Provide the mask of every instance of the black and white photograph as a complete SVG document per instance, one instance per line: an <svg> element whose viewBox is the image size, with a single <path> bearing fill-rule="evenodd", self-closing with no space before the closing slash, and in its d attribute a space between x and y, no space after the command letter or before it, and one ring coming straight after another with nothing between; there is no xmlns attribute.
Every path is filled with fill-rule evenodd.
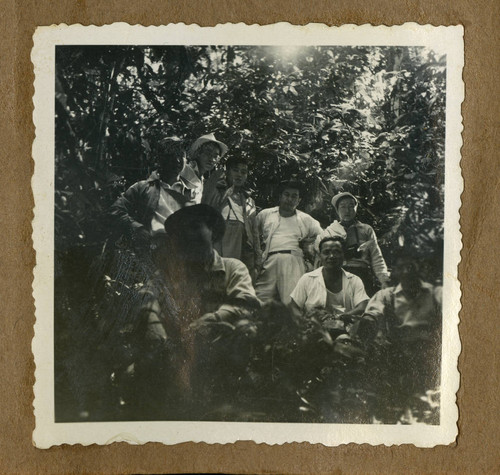
<svg viewBox="0 0 500 475"><path fill-rule="evenodd" d="M463 44L461 27L434 28L429 26L363 27L220 25L212 29L174 24L154 30L122 24L103 27L64 26L37 30L32 58L35 65L35 213L33 238L37 252L34 287L37 320L33 345L36 365L34 442L43 448L62 443L159 442L253 440L257 442L412 443L421 447L451 442L456 435L458 374L460 289L456 275L461 245L458 221L462 186L460 167Z"/></svg>

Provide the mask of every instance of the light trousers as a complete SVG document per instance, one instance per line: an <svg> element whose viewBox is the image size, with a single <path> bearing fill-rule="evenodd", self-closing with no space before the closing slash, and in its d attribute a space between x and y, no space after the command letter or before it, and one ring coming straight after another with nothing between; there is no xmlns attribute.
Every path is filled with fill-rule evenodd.
<svg viewBox="0 0 500 475"><path fill-rule="evenodd" d="M274 254L266 259L262 271L257 279L255 290L258 298L264 303L274 300L280 300L285 304L290 303L290 296L300 278L305 272L306 268L302 257L295 256L291 254Z"/></svg>

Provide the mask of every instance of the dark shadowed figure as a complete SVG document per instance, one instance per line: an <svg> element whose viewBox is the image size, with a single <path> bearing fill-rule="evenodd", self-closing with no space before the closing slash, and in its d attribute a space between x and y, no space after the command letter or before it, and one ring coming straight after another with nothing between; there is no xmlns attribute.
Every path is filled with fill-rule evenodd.
<svg viewBox="0 0 500 475"><path fill-rule="evenodd" d="M139 315L141 332L139 336L146 353L156 347L159 360L152 364L145 358L150 367L140 368L143 374L141 385L149 394L150 403L144 412L152 418L174 418L197 419L213 393L217 392L216 383L204 370L209 364L213 366L213 358L221 358L208 338L210 326L227 323L240 318L259 306L248 271L244 264L233 258L222 258L212 247L224 235L225 223L219 212L207 205L196 205L182 209L168 218L165 224L166 235L164 241L154 255L159 269L141 291L142 299L136 311ZM160 360L165 371L157 371ZM163 387L156 391L158 380Z"/></svg>

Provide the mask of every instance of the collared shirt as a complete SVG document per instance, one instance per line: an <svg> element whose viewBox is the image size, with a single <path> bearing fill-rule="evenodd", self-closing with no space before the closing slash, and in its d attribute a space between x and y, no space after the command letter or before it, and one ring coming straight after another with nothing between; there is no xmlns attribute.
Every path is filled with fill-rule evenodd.
<svg viewBox="0 0 500 475"><path fill-rule="evenodd" d="M180 176L184 182L186 186L190 192L190 200L196 204L200 204L203 194L204 180L203 176L200 176L197 162L193 160L185 164L183 169L180 174Z"/></svg>
<svg viewBox="0 0 500 475"><path fill-rule="evenodd" d="M164 224L167 218L172 214L185 206L184 196L182 194L183 186L182 182L178 181L172 185L168 185L167 183L161 182L159 198L158 203L151 222L151 235L165 234Z"/></svg>
<svg viewBox="0 0 500 475"><path fill-rule="evenodd" d="M411 298L404 294L401 284L381 290L374 295L369 302L365 311L365 315L369 315L377 319L380 330L388 334L392 330L397 330L407 328L432 328L440 325L442 297L442 287L438 286L434 286L428 283L421 281L420 286L420 290L415 297Z"/></svg>
<svg viewBox="0 0 500 475"><path fill-rule="evenodd" d="M327 291L322 272L323 266L313 271L305 274L301 277L291 295L291 299L303 310L308 311L319 308L326 309L327 299ZM344 311L350 311L362 302L369 298L365 291L364 286L360 278L348 272L342 270L342 284L343 302Z"/></svg>
<svg viewBox="0 0 500 475"><path fill-rule="evenodd" d="M279 207L263 209L257 216L257 225L259 232L263 237L265 243L265 247L262 258L262 262L265 262L269 252L273 236L278 228L282 218L279 212ZM313 243L317 235L321 233L322 229L318 221L302 211L296 210L296 220L298 231L298 242L301 246ZM295 250L291 249L293 254L303 258L303 253L302 249Z"/></svg>

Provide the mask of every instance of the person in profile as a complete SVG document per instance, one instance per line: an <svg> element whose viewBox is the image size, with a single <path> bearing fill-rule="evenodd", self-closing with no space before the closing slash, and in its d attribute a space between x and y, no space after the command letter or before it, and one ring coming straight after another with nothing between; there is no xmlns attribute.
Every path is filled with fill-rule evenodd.
<svg viewBox="0 0 500 475"><path fill-rule="evenodd" d="M361 278L369 296L373 295L376 289L373 278L374 273L381 288L385 288L389 283L389 276L388 269L379 246L375 232L371 226L356 219L358 204L357 197L345 191L334 196L332 202L340 220L336 220L317 236L316 245L316 251L320 241L324 238L330 236L340 236L346 240L346 248L344 269Z"/></svg>
<svg viewBox="0 0 500 475"><path fill-rule="evenodd" d="M198 138L194 141L189 150L189 160L186 164L180 175L190 192L190 199L196 204L200 204L202 200L205 182L205 176L214 170L217 166L221 158L227 153L228 149L227 145L216 139L214 133L209 133ZM211 181L216 181L218 177L210 177Z"/></svg>
<svg viewBox="0 0 500 475"><path fill-rule="evenodd" d="M215 245L217 252L223 257L229 257L239 259L247 266L253 281L255 281L257 269L260 268L261 255L260 242L256 221L256 210L255 203L245 188L249 170L247 161L239 155L228 159L225 166L225 178L221 175L218 181L205 187L203 202L212 206L220 211L226 222L226 230L220 242Z"/></svg>
<svg viewBox="0 0 500 475"><path fill-rule="evenodd" d="M186 154L183 142L175 137L168 137L161 140L154 148L157 158L158 167L147 179L135 183L120 196L111 207L111 216L115 225L121 233L131 239L134 249L138 251L145 251L149 249L154 238L165 233L164 224L167 218L172 214L190 203L190 195L186 182L179 176L186 163Z"/></svg>
<svg viewBox="0 0 500 475"><path fill-rule="evenodd" d="M322 229L319 222L306 213L296 209L300 201L301 185L296 181L291 180L280 184L279 206L262 210L257 216L257 224L259 233L265 246L262 257L263 266L256 283L256 289L257 295L261 301L268 302L277 299L287 306L290 301L290 295L300 278L306 271L305 258L312 260L313 251L311 248L317 236L321 233Z"/></svg>
<svg viewBox="0 0 500 475"><path fill-rule="evenodd" d="M290 308L296 317L306 314L317 309L325 309L326 313L340 317L347 317L360 316L364 311L369 299L360 278L342 269L344 258L344 240L338 236L323 238L319 244L319 255L321 267L303 275L299 280L290 297L291 299Z"/></svg>

